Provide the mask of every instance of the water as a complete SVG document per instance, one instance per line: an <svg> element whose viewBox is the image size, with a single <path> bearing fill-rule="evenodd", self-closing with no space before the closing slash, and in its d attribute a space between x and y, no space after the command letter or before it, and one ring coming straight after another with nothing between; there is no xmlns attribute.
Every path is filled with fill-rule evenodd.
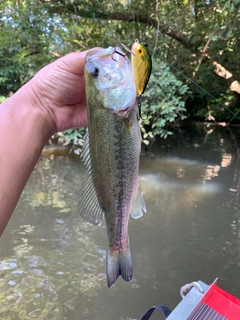
<svg viewBox="0 0 240 320"><path fill-rule="evenodd" d="M76 156L67 157L66 152L49 156L47 150L40 159L26 187L15 211L0 241L0 319L47 319L51 320L100 319L137 319L152 305L162 303L173 309L180 300L179 290L182 285L200 279L209 284L218 276L220 287L240 298L240 228L240 176L238 152L239 130L228 131L217 128L212 132L202 126L176 135L170 139L143 150L140 169L140 181L146 203L148 213L138 220L131 219L129 231L134 271L134 280L129 284L120 279L113 288L108 289L106 282L105 267L105 259L107 243L105 226L96 227L82 221L77 210L78 201L87 179L86 169ZM160 319L156 315L152 319Z"/></svg>

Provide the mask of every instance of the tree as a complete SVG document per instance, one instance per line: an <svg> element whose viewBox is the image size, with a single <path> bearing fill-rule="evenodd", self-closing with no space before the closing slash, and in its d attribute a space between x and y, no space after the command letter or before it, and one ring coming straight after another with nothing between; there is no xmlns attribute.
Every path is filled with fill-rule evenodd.
<svg viewBox="0 0 240 320"><path fill-rule="evenodd" d="M40 0L9 0L0 4L0 11L3 15L0 19L0 89L1 95L8 95L29 79L41 67L47 63L68 52L81 50L96 46L109 46L120 42L130 46L134 39L138 38L147 42L154 52L154 56L168 62L212 94L217 100L213 101L189 82L185 82L191 88L192 94L188 97L189 113L193 116L205 117L209 107L213 110L214 116L222 120L230 119L231 115L218 107L218 101L226 102L233 112L238 112L240 83L240 53L238 49L240 44L240 31L239 27L240 13L240 0L234 0L167 0L163 1L139 0L88 1L78 0ZM186 81L180 75L173 71L179 80Z"/></svg>

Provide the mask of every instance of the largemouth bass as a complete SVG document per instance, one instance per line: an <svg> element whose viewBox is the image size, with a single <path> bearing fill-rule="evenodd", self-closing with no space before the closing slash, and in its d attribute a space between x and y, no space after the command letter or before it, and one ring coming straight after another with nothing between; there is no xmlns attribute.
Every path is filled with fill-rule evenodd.
<svg viewBox="0 0 240 320"><path fill-rule="evenodd" d="M109 287L113 287L120 274L125 281L132 281L132 262L128 234L128 225L130 213L135 219L141 217L146 208L138 183L138 174L141 139L138 117L138 107L136 101L136 90L130 64L125 54L117 47L110 47L106 49L94 49L89 51L86 57L85 70L85 80L88 117L88 130L82 156L90 176L79 203L79 210L82 217L89 222L96 225L101 225L104 216L106 222L108 241L108 251L106 264L107 282Z"/></svg>

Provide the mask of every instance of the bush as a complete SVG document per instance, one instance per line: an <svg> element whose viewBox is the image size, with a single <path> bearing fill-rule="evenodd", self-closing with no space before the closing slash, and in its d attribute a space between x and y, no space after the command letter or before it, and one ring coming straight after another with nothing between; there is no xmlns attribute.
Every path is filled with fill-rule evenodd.
<svg viewBox="0 0 240 320"><path fill-rule="evenodd" d="M174 74L170 71L170 67L159 59L154 59L153 70L149 83L142 99L142 108L141 130L143 134L144 142L147 143L157 135L164 138L173 133L165 128L168 123L176 124L176 121L186 119L186 113L184 97L190 93L188 86L176 78Z"/></svg>

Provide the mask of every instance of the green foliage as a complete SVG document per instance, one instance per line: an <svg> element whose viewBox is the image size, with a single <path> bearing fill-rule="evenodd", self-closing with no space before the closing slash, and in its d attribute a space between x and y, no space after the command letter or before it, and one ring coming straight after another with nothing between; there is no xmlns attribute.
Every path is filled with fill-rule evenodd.
<svg viewBox="0 0 240 320"><path fill-rule="evenodd" d="M55 135L56 140L57 138L58 143L63 145L64 146L71 144L73 149L74 153L79 154L80 154L80 150L83 144L84 140L84 138L83 140L86 130L87 129L81 128L79 129L70 129L63 132L59 132L56 134Z"/></svg>
<svg viewBox="0 0 240 320"><path fill-rule="evenodd" d="M53 60L54 57L49 55L52 37L51 31L53 28L53 22L46 12L44 12L43 7L36 5L35 1L24 1L20 4L14 1L8 1L0 4L0 12L2 17L0 20L0 77L0 92L5 96L7 96L18 89L22 85L26 82L43 66Z"/></svg>
<svg viewBox="0 0 240 320"><path fill-rule="evenodd" d="M6 97L5 96L1 96L0 94L0 103L1 103L6 100Z"/></svg>
<svg viewBox="0 0 240 320"><path fill-rule="evenodd" d="M143 134L144 142L147 143L149 139L153 139L157 134L164 138L173 133L164 127L169 123L174 124L178 120L182 120L186 118L184 97L190 93L188 87L175 77L175 75L170 71L170 67L164 62L157 58L153 62L153 71L146 92L144 93L144 97L142 101L142 112L143 114L141 122L141 127Z"/></svg>
<svg viewBox="0 0 240 320"><path fill-rule="evenodd" d="M69 52L85 50L95 46L105 47L119 43L123 43L130 47L136 37L148 43L149 48L155 48L166 61L194 80L207 91L211 93L217 100L210 99L206 94L189 83L191 95L186 96L186 86L179 80L186 81L177 75L175 71L171 70L180 80L175 79L166 65L159 62L159 66L155 63L149 89L143 102L143 110L148 116L148 120L142 120L142 128L147 139L154 135L159 134L165 137L168 131L164 129L164 125L184 118L184 101L188 98L188 114L193 118L204 120L210 108L214 117L218 120L230 119L232 115L222 109L217 102L225 103L233 112L237 112L239 107L239 96L229 91L229 83L224 79L214 74L214 67L211 61L201 57L202 50L234 75L234 80L240 80L240 0L211 0L158 1L156 7L156 1L142 0L114 0L110 2L105 0L100 1L66 0L8 0L0 2L0 96L8 97L32 77L43 66ZM169 35L175 33L176 38ZM156 78L162 79L160 84ZM155 21L159 21L159 27Z"/></svg>

